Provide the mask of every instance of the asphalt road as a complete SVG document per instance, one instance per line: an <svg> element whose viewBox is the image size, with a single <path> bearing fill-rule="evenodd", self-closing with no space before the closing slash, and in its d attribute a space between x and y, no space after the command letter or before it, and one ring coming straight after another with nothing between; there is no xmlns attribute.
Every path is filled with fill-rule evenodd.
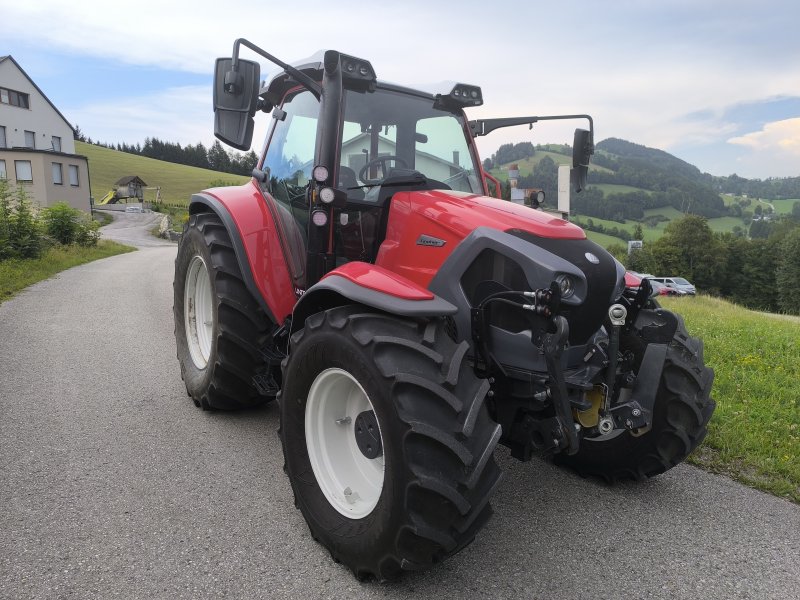
<svg viewBox="0 0 800 600"><path fill-rule="evenodd" d="M800 599L800 507L685 465L649 482L611 487L566 473L538 460L524 465L497 451L506 476L495 498L495 517L469 548L433 570L387 585L358 582L311 538L299 512L294 509L277 436L278 418L274 407L238 414L207 413L196 409L184 391L174 353L171 285L175 245L146 239L148 245L135 252L78 267L32 287L0 308L0 599L119 598L448 598L705 598ZM134 241L147 226L145 215L121 215L119 221L105 235Z"/></svg>

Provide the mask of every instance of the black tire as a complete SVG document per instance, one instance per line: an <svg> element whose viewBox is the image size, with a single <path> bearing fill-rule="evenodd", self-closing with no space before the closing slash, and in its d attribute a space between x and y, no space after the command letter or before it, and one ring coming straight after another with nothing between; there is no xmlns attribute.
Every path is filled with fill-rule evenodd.
<svg viewBox="0 0 800 600"><path fill-rule="evenodd" d="M473 540L492 513L489 501L502 476L493 455L502 430L490 417L484 401L489 387L486 381L477 378L465 359L467 343L456 343L447 336L443 320L416 321L368 311L362 307L346 306L316 314L306 319L305 328L292 337L290 355L284 365L284 387L281 393L281 435L287 471L294 493L296 506L302 511L313 537L329 550L334 559L347 565L358 579L375 578L381 581L397 578L403 571L425 569L462 549ZM321 489L309 458L304 422L309 390L319 374L329 369L341 369L357 380L375 409L384 449L383 485L373 511L359 519L347 518L334 508Z"/></svg>
<svg viewBox="0 0 800 600"><path fill-rule="evenodd" d="M626 430L610 440L583 438L578 452L574 455L555 455L554 462L571 468L582 476L597 476L609 482L628 479L641 480L661 474L685 460L694 449L698 447L707 434L707 426L716 405L710 396L714 374L704 363L702 341L688 335L682 319L678 316L679 325L672 342L668 348L655 402L652 428L638 438Z"/></svg>
<svg viewBox="0 0 800 600"><path fill-rule="evenodd" d="M191 216L181 238L175 265L173 309L177 355L186 389L196 405L205 409L231 410L258 406L272 398L260 394L253 381L254 375L265 372L266 362L259 349L265 343L272 324L246 288L229 235L218 216L213 213L201 213ZM190 352L185 321L185 292L190 266L195 256L203 260L210 283L212 322L210 341L210 352L205 365L197 365Z"/></svg>

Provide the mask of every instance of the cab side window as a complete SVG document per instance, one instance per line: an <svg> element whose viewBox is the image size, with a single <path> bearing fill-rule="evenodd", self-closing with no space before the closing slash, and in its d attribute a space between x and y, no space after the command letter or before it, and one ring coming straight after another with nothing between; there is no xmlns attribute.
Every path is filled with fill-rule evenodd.
<svg viewBox="0 0 800 600"><path fill-rule="evenodd" d="M268 169L272 195L280 202L290 209L298 203L305 203L305 195L311 176L313 166L319 105L315 97L310 92L304 91L286 100L281 110L277 108L273 115L279 116L271 138L264 164L264 170Z"/></svg>
<svg viewBox="0 0 800 600"><path fill-rule="evenodd" d="M307 194L313 168L319 103L309 91L302 91L286 99L282 107L272 113L277 119L262 167L268 175L267 185L263 189L275 202L275 209L282 235L282 243L289 258L289 266L295 287L305 288L305 258L308 222Z"/></svg>

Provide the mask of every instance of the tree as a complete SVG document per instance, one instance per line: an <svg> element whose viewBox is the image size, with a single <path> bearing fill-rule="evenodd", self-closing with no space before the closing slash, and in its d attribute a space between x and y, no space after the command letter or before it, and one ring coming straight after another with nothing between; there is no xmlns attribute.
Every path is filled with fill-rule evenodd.
<svg viewBox="0 0 800 600"><path fill-rule="evenodd" d="M14 211L9 220L9 243L15 255L21 258L39 258L42 248L42 242L37 214L33 209L23 186L18 186L14 193L15 204Z"/></svg>
<svg viewBox="0 0 800 600"><path fill-rule="evenodd" d="M717 291L722 283L720 274L725 263L725 248L714 235L705 218L695 215L686 215L682 219L672 222L665 228L664 235L652 245L659 272L665 275L678 275L687 278L699 288L709 291Z"/></svg>
<svg viewBox="0 0 800 600"><path fill-rule="evenodd" d="M483 162L483 170L487 172L491 170L493 166L492 160L490 158L486 158Z"/></svg>
<svg viewBox="0 0 800 600"><path fill-rule="evenodd" d="M546 199L551 199L552 204L556 204L558 196L557 192L558 188L558 165L548 156L544 156L536 165L533 170L533 179L535 183L535 187L538 187L544 191Z"/></svg>
<svg viewBox="0 0 800 600"><path fill-rule="evenodd" d="M208 158L210 169L219 171L229 172L230 168L230 157L222 146L218 139L216 140L212 147L208 151Z"/></svg>
<svg viewBox="0 0 800 600"><path fill-rule="evenodd" d="M776 276L779 309L794 314L800 314L800 228L794 228L784 239L780 247L780 256Z"/></svg>
<svg viewBox="0 0 800 600"><path fill-rule="evenodd" d="M633 230L632 239L635 240L642 240L644 236L643 230L641 224L637 223Z"/></svg>

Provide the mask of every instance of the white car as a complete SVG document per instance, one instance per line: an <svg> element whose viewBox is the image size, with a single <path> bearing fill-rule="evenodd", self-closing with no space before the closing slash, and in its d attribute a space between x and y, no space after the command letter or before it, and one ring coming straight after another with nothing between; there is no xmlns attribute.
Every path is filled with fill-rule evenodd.
<svg viewBox="0 0 800 600"><path fill-rule="evenodd" d="M653 280L663 284L670 288L684 293L690 295L696 295L696 290L695 286L682 277L654 277Z"/></svg>

